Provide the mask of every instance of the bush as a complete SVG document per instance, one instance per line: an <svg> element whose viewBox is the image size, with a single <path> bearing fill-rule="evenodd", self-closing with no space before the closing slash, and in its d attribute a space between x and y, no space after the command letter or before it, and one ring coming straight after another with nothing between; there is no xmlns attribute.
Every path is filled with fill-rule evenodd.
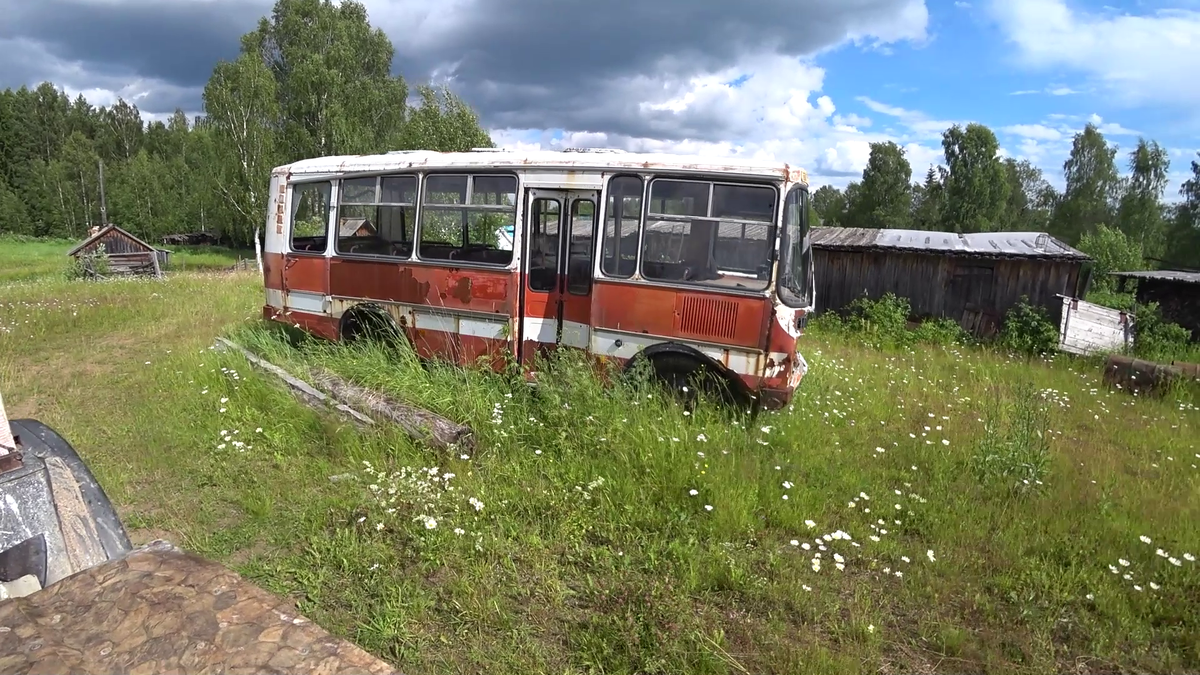
<svg viewBox="0 0 1200 675"><path fill-rule="evenodd" d="M1030 305L1024 295L1019 304L1010 309L1005 319L1000 335L1000 344L1008 349L1025 354L1036 356L1056 351L1059 341L1059 330L1050 320L1043 308Z"/></svg>
<svg viewBox="0 0 1200 675"><path fill-rule="evenodd" d="M1035 491L1049 472L1050 462L1049 431L1049 414L1044 395L1028 383L1016 386L1013 399L1006 404L997 396L983 402L984 428L969 462L979 481L997 481L1016 493Z"/></svg>
<svg viewBox="0 0 1200 675"><path fill-rule="evenodd" d="M68 279L92 278L106 275L110 269L108 256L104 244L100 243L93 253L85 254L69 258L65 274Z"/></svg>
<svg viewBox="0 0 1200 675"><path fill-rule="evenodd" d="M1108 274L1117 271L1129 271L1144 268L1142 245L1128 238L1125 233L1118 229L1099 224L1094 232L1084 234L1077 245L1079 249L1094 259L1092 286L1099 292L1114 291L1114 279ZM1089 298L1090 301L1105 304Z"/></svg>
<svg viewBox="0 0 1200 675"><path fill-rule="evenodd" d="M1114 291L1101 289L1089 291L1087 295L1086 300L1093 303L1110 308L1129 312L1133 310L1135 305L1135 299L1133 293L1121 293Z"/></svg>
<svg viewBox="0 0 1200 675"><path fill-rule="evenodd" d="M847 330L867 337L879 344L907 344L909 340L907 325L910 308L909 299L899 297L889 292L878 300L873 301L867 298L860 298L849 304L846 325Z"/></svg>
<svg viewBox="0 0 1200 675"><path fill-rule="evenodd" d="M951 319L939 318L925 320L912 331L908 327L911 307L908 299L890 293L877 300L859 298L849 305L844 318L832 312L827 312L809 321L809 330L817 334L863 337L870 346L909 346L916 343L924 343L944 346L966 342L970 338L959 324Z"/></svg>
<svg viewBox="0 0 1200 675"><path fill-rule="evenodd" d="M1173 360L1187 360L1194 351L1190 332L1181 326L1164 320L1157 303L1138 306L1135 311L1134 336L1134 352L1140 358L1156 361L1169 362Z"/></svg>
<svg viewBox="0 0 1200 675"><path fill-rule="evenodd" d="M969 334L955 321L945 318L925 320L912 332L915 340L922 343L944 346L967 343L970 339Z"/></svg>

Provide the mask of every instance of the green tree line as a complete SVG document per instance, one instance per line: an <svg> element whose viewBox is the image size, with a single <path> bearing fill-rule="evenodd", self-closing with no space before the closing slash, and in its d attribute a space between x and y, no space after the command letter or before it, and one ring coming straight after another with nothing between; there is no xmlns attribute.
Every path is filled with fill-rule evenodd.
<svg viewBox="0 0 1200 675"><path fill-rule="evenodd" d="M922 182L913 183L911 167L902 147L891 141L872 143L868 164L860 180L852 182L843 191L827 185L815 191L812 204L826 226L935 230L961 233L996 231L1046 232L1084 250L1115 270L1148 267L1200 269L1200 161L1191 161L1191 178L1181 185L1179 202L1169 203L1165 198L1170 163L1166 150L1152 140L1141 139L1125 158L1128 171L1123 176L1118 166L1118 148L1108 142L1093 123L1075 135L1070 154L1063 165L1065 189L1059 192L1046 179L1041 170L1026 160L1000 157L997 136L985 125L970 124L948 128L941 138L946 165L930 166Z"/></svg>
<svg viewBox="0 0 1200 675"><path fill-rule="evenodd" d="M385 34L370 25L365 7L356 1L278 0L269 16L243 37L238 58L217 63L203 93L204 114L191 120L179 109L169 120L145 123L137 107L123 100L109 107L93 107L81 95L72 100L52 83L0 92L0 232L46 237L82 238L101 218L101 164L108 220L152 242L169 233L208 231L231 245L248 246L266 219L265 202L270 168L309 157L416 149L453 151L493 145L474 112L447 90L421 84L412 93L403 78L390 74L395 49Z"/></svg>

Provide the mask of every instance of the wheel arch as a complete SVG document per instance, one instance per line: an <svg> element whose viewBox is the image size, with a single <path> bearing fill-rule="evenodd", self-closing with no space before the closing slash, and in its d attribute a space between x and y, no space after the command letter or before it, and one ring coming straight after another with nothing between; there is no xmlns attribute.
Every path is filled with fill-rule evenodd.
<svg viewBox="0 0 1200 675"><path fill-rule="evenodd" d="M373 328L381 328L408 343L409 339L406 331L382 305L372 302L362 302L354 305L344 312L338 322L338 336L340 341L349 342L359 338Z"/></svg>
<svg viewBox="0 0 1200 675"><path fill-rule="evenodd" d="M732 394L747 401L754 401L758 398L738 374L722 363L692 346L678 342L666 341L651 345L641 350L626 362L624 370L629 373L635 367L639 359L648 361L653 368L657 359L667 355L686 357L696 362L697 366L708 369L727 386Z"/></svg>

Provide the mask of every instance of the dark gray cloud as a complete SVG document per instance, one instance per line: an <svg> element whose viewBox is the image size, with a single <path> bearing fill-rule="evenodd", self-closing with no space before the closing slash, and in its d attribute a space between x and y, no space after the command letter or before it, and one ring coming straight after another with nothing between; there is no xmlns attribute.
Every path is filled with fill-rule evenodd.
<svg viewBox="0 0 1200 675"><path fill-rule="evenodd" d="M447 75L452 87L479 111L486 125L496 128L562 128L666 139L718 139L729 129L720 109L702 108L681 113L645 109L640 102L668 98L694 74L721 71L754 54L810 55L856 36L887 41L922 35L926 17L922 0L578 0L365 0L373 24L386 30L396 47L396 69L412 81ZM17 86L47 79L79 91L96 88L118 91L136 81L147 93L135 102L147 112L165 113L176 107L200 110L200 92L217 60L236 57L239 37L271 10L271 0L0 0L0 86Z"/></svg>
<svg viewBox="0 0 1200 675"><path fill-rule="evenodd" d="M0 25L0 39L21 39L38 44L57 59L70 63L79 63L85 72L101 77L121 77L160 80L181 87L203 86L217 60L237 57L240 35L252 29L259 16L269 9L269 4L240 2L236 0L182 1L177 0L106 2L83 0L0 0L0 11L6 18ZM89 86L81 82L74 86Z"/></svg>
<svg viewBox="0 0 1200 675"><path fill-rule="evenodd" d="M871 35L890 40L924 29L925 11L920 0L757 0L748 3L717 0L531 0L524 2L479 2L454 5L453 16L440 15L428 21L411 21L405 11L418 3L396 8L380 2L372 17L394 37L400 67L420 73L439 71L452 73L455 87L495 126L525 128L552 126L681 139L720 130L714 119L697 118L682 126L677 115L647 115L629 93L662 94L662 80L684 81L689 75L726 68L748 54L775 53L801 57L842 42L850 35Z"/></svg>

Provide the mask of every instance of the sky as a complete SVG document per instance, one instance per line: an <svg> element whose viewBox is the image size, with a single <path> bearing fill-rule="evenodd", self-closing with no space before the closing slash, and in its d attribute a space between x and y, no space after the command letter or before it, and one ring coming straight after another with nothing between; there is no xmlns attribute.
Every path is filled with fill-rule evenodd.
<svg viewBox="0 0 1200 675"><path fill-rule="evenodd" d="M1029 159L1058 187L1073 135L1093 121L1117 149L1122 171L1140 136L1167 147L1172 164L1167 199L1174 199L1200 146L1200 0L480 0L363 0L373 25L384 29L397 49L394 70L410 81L445 83L477 110L497 145L514 148L611 147L633 150L764 157L806 167L814 184L844 185L862 174L872 141L893 140L905 148L916 182L941 158L940 134L951 124L984 123L997 133L1003 155ZM51 81L72 96L81 93L94 105L110 105L122 96L150 119L164 118L179 107L191 115L202 114L201 90L218 60L237 58L239 37L271 10L272 0L0 0L0 89Z"/></svg>

